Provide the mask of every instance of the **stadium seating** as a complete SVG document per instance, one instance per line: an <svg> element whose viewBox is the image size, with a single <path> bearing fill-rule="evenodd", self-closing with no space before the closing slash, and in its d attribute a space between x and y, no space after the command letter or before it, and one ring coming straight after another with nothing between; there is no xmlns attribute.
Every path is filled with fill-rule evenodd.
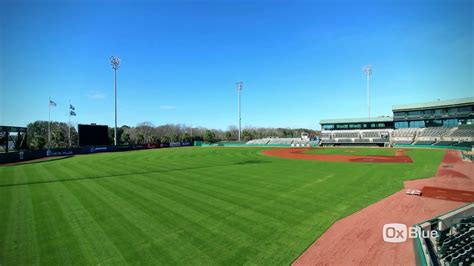
<svg viewBox="0 0 474 266"><path fill-rule="evenodd" d="M392 132L392 136L398 138L414 138L416 134L418 129L416 128L399 128L401 129L397 129Z"/></svg>
<svg viewBox="0 0 474 266"><path fill-rule="evenodd" d="M321 139L330 139L331 137L331 133L329 132L322 132L321 135Z"/></svg>
<svg viewBox="0 0 474 266"><path fill-rule="evenodd" d="M270 138L270 141L266 144L281 145L290 145L296 140L300 140L300 138Z"/></svg>
<svg viewBox="0 0 474 266"><path fill-rule="evenodd" d="M467 148L474 146L474 141L460 141L462 142L454 143L453 146L464 147L469 147Z"/></svg>
<svg viewBox="0 0 474 266"><path fill-rule="evenodd" d="M289 146L287 145L302 147L307 147L308 145L313 146L315 146L319 144L317 141L303 140L300 138L263 138L261 139L256 139L246 142L246 144L253 145L282 145Z"/></svg>
<svg viewBox="0 0 474 266"><path fill-rule="evenodd" d="M352 139L347 139L341 138L336 140L338 141L336 142L341 143L353 143Z"/></svg>
<svg viewBox="0 0 474 266"><path fill-rule="evenodd" d="M422 137L428 137L439 138L448 136L453 129L452 128L438 127L428 127L430 128L425 128L420 130L420 134L417 136Z"/></svg>
<svg viewBox="0 0 474 266"><path fill-rule="evenodd" d="M362 137L365 138L379 138L380 136L379 132L375 131L365 131L367 132L362 132Z"/></svg>
<svg viewBox="0 0 474 266"><path fill-rule="evenodd" d="M449 128L441 127L415 128L403 128L392 130L345 130L323 131L321 134L321 145L327 144L332 145L334 144L351 145L375 144L380 145L385 143L389 143L397 145L422 145L445 146L450 146L471 147L474 142L474 126L466 126L458 128L454 127Z"/></svg>
<svg viewBox="0 0 474 266"><path fill-rule="evenodd" d="M392 143L397 144L412 144L417 133L417 129L415 128L399 128L401 129L397 129L392 132Z"/></svg>
<svg viewBox="0 0 474 266"><path fill-rule="evenodd" d="M460 127L455 130L449 135L450 137L461 138L474 138L474 128L471 127L467 128L462 128Z"/></svg>
<svg viewBox="0 0 474 266"><path fill-rule="evenodd" d="M357 143L370 143L370 139L354 139L354 142Z"/></svg>
<svg viewBox="0 0 474 266"><path fill-rule="evenodd" d="M413 143L415 145L430 145L434 143L434 141L430 140L419 140Z"/></svg>
<svg viewBox="0 0 474 266"><path fill-rule="evenodd" d="M450 146L458 142L448 141L439 141L435 143L432 145L437 146Z"/></svg>
<svg viewBox="0 0 474 266"><path fill-rule="evenodd" d="M317 142L315 141L308 141L300 140L296 140L290 145L300 147L305 147L315 145L317 145Z"/></svg>
<svg viewBox="0 0 474 266"><path fill-rule="evenodd" d="M335 139L336 138L344 138L348 139L353 138L359 138L359 133L358 131L354 132L355 131L350 132L344 131L334 131L333 135Z"/></svg>
<svg viewBox="0 0 474 266"><path fill-rule="evenodd" d="M387 131L361 131L362 137L363 138L381 138L387 136L389 136L389 132Z"/></svg>
<svg viewBox="0 0 474 266"><path fill-rule="evenodd" d="M408 145L409 145L413 143L413 141L411 140L395 140L391 143L395 144Z"/></svg>
<svg viewBox="0 0 474 266"><path fill-rule="evenodd" d="M369 145L371 146L375 144L379 146L390 142L390 130L337 130L333 131L323 131L321 134L321 146L326 144L331 145L354 145L358 146L365 145Z"/></svg>
<svg viewBox="0 0 474 266"><path fill-rule="evenodd" d="M442 265L461 265L472 265L474 262L474 215L463 219L459 222L444 230L438 232L439 237L435 241L435 245L439 260Z"/></svg>
<svg viewBox="0 0 474 266"><path fill-rule="evenodd" d="M438 216L414 226L420 234L416 237L420 245L415 245L415 251L417 254L417 266L420 262L425 261L427 265L439 265L443 266L452 265L474 265L474 202L454 209L447 213Z"/></svg>
<svg viewBox="0 0 474 266"><path fill-rule="evenodd" d="M265 138L262 139L256 139L248 141L246 144L262 145L263 145L267 144L270 140L271 139Z"/></svg>

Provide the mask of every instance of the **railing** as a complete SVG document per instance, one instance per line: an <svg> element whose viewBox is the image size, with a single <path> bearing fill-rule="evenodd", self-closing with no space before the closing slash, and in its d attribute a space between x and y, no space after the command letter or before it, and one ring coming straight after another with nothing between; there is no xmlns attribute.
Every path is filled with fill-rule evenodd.
<svg viewBox="0 0 474 266"><path fill-rule="evenodd" d="M474 154L464 151L461 151L462 157L463 161L464 160L468 159L469 160L472 162L474 162Z"/></svg>

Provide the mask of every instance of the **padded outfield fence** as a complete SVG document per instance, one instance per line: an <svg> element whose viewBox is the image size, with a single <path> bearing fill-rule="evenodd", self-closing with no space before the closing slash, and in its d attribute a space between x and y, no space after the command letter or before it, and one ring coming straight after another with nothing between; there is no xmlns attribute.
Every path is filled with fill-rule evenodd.
<svg viewBox="0 0 474 266"><path fill-rule="evenodd" d="M57 156L69 156L83 154L88 154L104 152L115 152L148 149L181 147L192 146L192 142L171 142L173 143L149 144L130 145L116 146L105 146L87 147L65 148L46 149L33 151L29 150L14 152L4 153L0 153L0 164L5 163L12 163L31 160Z"/></svg>

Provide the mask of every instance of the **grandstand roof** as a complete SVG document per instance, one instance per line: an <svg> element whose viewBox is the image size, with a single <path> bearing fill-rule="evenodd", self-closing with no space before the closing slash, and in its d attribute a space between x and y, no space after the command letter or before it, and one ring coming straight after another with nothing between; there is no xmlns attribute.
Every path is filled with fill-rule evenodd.
<svg viewBox="0 0 474 266"><path fill-rule="evenodd" d="M320 121L320 124L335 124L354 123L366 123L385 122L393 122L393 117L389 116L380 116L380 117L360 118L354 118L334 119L324 119Z"/></svg>
<svg viewBox="0 0 474 266"><path fill-rule="evenodd" d="M420 103L411 104L395 105L392 108L393 111L403 110L418 109L431 108L442 107L446 107L459 105L468 104L474 104L474 97L467 97L469 98L464 98L448 100L442 100L430 102Z"/></svg>

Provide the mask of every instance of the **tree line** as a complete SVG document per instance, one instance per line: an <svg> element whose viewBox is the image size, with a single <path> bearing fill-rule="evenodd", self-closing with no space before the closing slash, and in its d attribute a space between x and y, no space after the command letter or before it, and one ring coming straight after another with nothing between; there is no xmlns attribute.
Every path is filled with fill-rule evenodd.
<svg viewBox="0 0 474 266"><path fill-rule="evenodd" d="M236 141L238 138L238 128L234 126L229 126L227 130L213 129L202 127L192 127L181 124L168 124L156 126L149 122L144 122L132 127L125 125L118 128L117 131L118 144L123 145L148 144L154 144L167 143L181 141L188 141L190 142L198 140L211 143L222 141ZM286 128L248 127L242 130L241 139L243 141L268 137L294 138L300 137L302 132L307 132L312 137L318 136L320 132L311 129L299 128L294 129ZM47 148L48 144L48 121L36 121L27 125L27 141L29 149L37 150ZM56 148L69 147L69 127L67 123L59 122L51 122L51 147ZM79 146L79 138L78 133L75 127L71 127L71 142L73 148ZM109 144L113 146L114 128L109 127Z"/></svg>

